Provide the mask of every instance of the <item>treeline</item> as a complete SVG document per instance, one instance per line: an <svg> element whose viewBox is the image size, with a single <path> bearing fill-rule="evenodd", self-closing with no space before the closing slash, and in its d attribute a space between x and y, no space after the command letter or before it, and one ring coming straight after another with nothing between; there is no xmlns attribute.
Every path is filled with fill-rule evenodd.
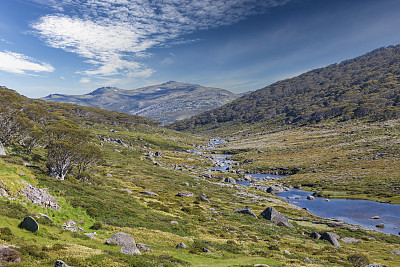
<svg viewBox="0 0 400 267"><path fill-rule="evenodd" d="M400 46L392 46L384 48L380 48L362 56L323 68L313 70L294 78L283 80L244 96L219 108L206 112L187 120L179 121L169 126L178 130L193 128L200 125L215 124L224 122L241 123L266 122L286 124L313 124L327 119L348 120L359 118L367 118L373 120L385 120L400 117Z"/></svg>
<svg viewBox="0 0 400 267"><path fill-rule="evenodd" d="M47 166L49 174L59 179L64 179L66 175L74 168L77 178L84 178L88 170L93 166L100 162L102 158L101 150L92 142L93 137L88 130L82 126L97 123L106 123L110 125L117 125L129 128L137 124L148 124L155 125L156 123L144 118L116 112L87 107L81 107L76 105L47 102L40 100L33 100L20 95L14 91L0 86L0 145L17 147L27 155L30 155L35 147L42 147L46 149L47 153Z"/></svg>

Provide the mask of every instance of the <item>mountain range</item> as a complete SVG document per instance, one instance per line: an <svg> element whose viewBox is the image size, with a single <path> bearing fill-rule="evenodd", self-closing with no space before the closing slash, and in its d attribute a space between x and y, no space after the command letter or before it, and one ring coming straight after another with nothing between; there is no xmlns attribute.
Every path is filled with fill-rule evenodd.
<svg viewBox="0 0 400 267"><path fill-rule="evenodd" d="M161 122L163 124L171 123L177 120L182 120L228 103L236 99L240 96L225 90L216 88L206 87L194 84L171 81L158 85L150 86L133 90L125 90L113 87L106 87L100 88L88 94L82 95L74 95L52 94L41 99L44 100L65 103L77 104L83 106L99 107L104 109L142 116L152 120Z"/></svg>

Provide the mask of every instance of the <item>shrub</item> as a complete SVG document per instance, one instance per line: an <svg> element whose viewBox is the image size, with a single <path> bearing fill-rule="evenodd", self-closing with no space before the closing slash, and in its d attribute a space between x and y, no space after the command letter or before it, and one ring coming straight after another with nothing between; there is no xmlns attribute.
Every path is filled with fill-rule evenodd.
<svg viewBox="0 0 400 267"><path fill-rule="evenodd" d="M93 230L98 230L102 229L103 225L101 221L97 221L89 228Z"/></svg>

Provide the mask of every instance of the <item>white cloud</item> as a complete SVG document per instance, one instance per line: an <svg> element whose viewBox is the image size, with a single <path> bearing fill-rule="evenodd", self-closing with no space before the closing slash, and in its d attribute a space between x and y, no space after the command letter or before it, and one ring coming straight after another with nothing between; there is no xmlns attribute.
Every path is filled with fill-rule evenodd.
<svg viewBox="0 0 400 267"><path fill-rule="evenodd" d="M148 77L155 71L140 63L140 59L149 55L149 49L156 47L164 47L169 45L189 43L193 41L181 39L182 35L198 31L233 24L252 15L266 12L269 8L286 4L289 0L169 0L64 0L55 1L31 0L40 3L46 3L60 13L44 16L31 25L37 34L50 46L75 53L82 57L87 58L87 62L93 64L93 68L82 73L92 76L110 76L121 75L129 77Z"/></svg>
<svg viewBox="0 0 400 267"><path fill-rule="evenodd" d="M82 77L84 78L81 78L79 82L82 83L89 83L92 81L88 78L86 77Z"/></svg>
<svg viewBox="0 0 400 267"><path fill-rule="evenodd" d="M0 52L0 70L12 73L30 75L26 72L53 72L54 68L50 64L38 62L38 61L30 57L28 57L22 54L7 51L3 52Z"/></svg>

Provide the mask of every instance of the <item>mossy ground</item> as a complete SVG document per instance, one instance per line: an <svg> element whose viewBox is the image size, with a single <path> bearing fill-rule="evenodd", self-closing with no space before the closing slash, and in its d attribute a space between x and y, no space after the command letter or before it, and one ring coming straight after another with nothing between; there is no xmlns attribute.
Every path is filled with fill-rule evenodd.
<svg viewBox="0 0 400 267"><path fill-rule="evenodd" d="M0 177L8 187L16 180L25 180L41 188L49 188L49 192L58 199L61 210L55 211L27 203L20 197L16 200L1 199L0 227L7 230L1 231L0 244L16 245L22 256L22 263L15 266L31 266L32 262L39 266L52 266L58 258L67 263L74 266L248 266L256 264L267 264L271 266L306 266L305 258L311 259L315 266L353 266L349 255L366 255L369 261L394 266L400 263L400 257L390 254L390 250L399 249L400 238L379 233L334 229L325 225L293 221L294 229L277 226L264 219L233 213L237 207L249 206L258 216L266 207L274 206L283 213L294 217L309 216L306 212L290 206L275 196L240 185L221 185L218 178L205 178L201 175L210 164L203 155L181 152L206 143L206 138L176 132L166 129L140 125L129 131L123 128L94 125L86 125L94 135L123 140L124 144L103 142L99 139L94 139L105 155L103 163L92 170L89 177L80 181L70 174L64 182L45 175L45 152L43 148L36 148L30 157L18 153L18 148L0 162ZM322 156L325 144L335 144L335 135L330 134L331 130L321 129L318 134L310 135L310 131L286 133L285 137L278 134L260 136L265 142L256 141L265 152L257 153L252 148L234 156L238 159L253 159L252 163L242 165L242 168L301 167L306 171L324 160L314 161L319 156L311 156L319 151ZM120 246L106 246L105 241L115 233L121 231L131 234L137 242L151 245L154 252L146 252L139 256L127 256L120 253ZM314 231L334 231L341 236L356 237L364 242L355 245L342 243L342 248L336 248L326 241L312 239L306 234ZM52 223L39 219L40 229L36 234L17 227L25 215L37 216L40 212L52 217ZM96 232L96 239L92 240L81 233L72 233L61 228L62 224L69 219L75 220L85 233ZM295 155L293 148L297 146L295 142L303 143L304 149L310 145L309 158L303 153L293 165L289 159ZM155 159L162 166L156 165L147 157L149 152L161 151L163 156ZM191 191L195 197L182 198L175 195L180 191ZM89 228L97 221L102 222L103 227L97 231ZM197 197L202 193L206 194L211 203L201 202ZM241 148L243 144L231 142L226 148L232 149ZM149 196L139 193L145 190L156 192L160 197ZM21 167L23 162L28 160L38 168ZM174 248L181 241L189 247L183 250ZM299 172L294 178L297 183L305 173ZM317 144L317 148L306 142L306 138ZM211 255L201 251L203 247L211 250ZM350 145L355 148L358 137ZM378 142L376 149L380 150L382 144ZM172 220L177 221L179 225L171 224ZM130 193L120 189L130 189ZM217 176L228 175L213 173Z"/></svg>

